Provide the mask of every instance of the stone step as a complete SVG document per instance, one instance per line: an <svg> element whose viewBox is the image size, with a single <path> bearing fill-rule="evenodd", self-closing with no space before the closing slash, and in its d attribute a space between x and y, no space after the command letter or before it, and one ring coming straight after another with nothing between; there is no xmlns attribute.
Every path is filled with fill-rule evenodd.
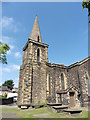
<svg viewBox="0 0 90 120"><path fill-rule="evenodd" d="M64 109L68 109L68 106L64 105L60 106L53 106L52 108L56 110L56 112L61 113L62 113Z"/></svg>
<svg viewBox="0 0 90 120"><path fill-rule="evenodd" d="M61 106L63 104L59 103L49 103L46 105L51 106Z"/></svg>
<svg viewBox="0 0 90 120"><path fill-rule="evenodd" d="M79 114L83 111L80 109L72 108L70 109L71 108L63 110L63 112L70 114Z"/></svg>
<svg viewBox="0 0 90 120"><path fill-rule="evenodd" d="M66 105L60 105L62 106L50 106L49 109L51 107L51 110L54 111L59 112L57 113L62 113L64 109L68 109L68 106Z"/></svg>
<svg viewBox="0 0 90 120"><path fill-rule="evenodd" d="M41 104L37 105L32 105L32 108L40 108L44 107L44 104Z"/></svg>
<svg viewBox="0 0 90 120"><path fill-rule="evenodd" d="M63 105L59 106L51 106L55 109L67 109L69 107L66 105Z"/></svg>
<svg viewBox="0 0 90 120"><path fill-rule="evenodd" d="M17 106L20 108L23 109L28 109L30 106L30 104L21 104Z"/></svg>

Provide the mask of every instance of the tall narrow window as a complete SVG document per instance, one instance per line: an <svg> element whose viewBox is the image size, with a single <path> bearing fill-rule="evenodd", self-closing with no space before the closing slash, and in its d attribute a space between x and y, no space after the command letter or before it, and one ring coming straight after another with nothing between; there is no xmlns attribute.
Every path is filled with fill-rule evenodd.
<svg viewBox="0 0 90 120"><path fill-rule="evenodd" d="M49 93L49 74L47 74L47 90Z"/></svg>
<svg viewBox="0 0 90 120"><path fill-rule="evenodd" d="M40 51L38 47L37 52L37 62L41 61L40 60Z"/></svg>
<svg viewBox="0 0 90 120"><path fill-rule="evenodd" d="M88 90L88 94L90 94L90 86L89 81L87 75L86 77L86 83Z"/></svg>
<svg viewBox="0 0 90 120"><path fill-rule="evenodd" d="M61 84L62 90L65 89L64 78L63 74L61 74Z"/></svg>
<svg viewBox="0 0 90 120"><path fill-rule="evenodd" d="M50 78L50 74L47 74L47 95L51 95L51 83Z"/></svg>
<svg viewBox="0 0 90 120"><path fill-rule="evenodd" d="M38 35L37 40L39 43L39 37Z"/></svg>
<svg viewBox="0 0 90 120"><path fill-rule="evenodd" d="M50 74L49 75L49 95L51 95L51 85Z"/></svg>

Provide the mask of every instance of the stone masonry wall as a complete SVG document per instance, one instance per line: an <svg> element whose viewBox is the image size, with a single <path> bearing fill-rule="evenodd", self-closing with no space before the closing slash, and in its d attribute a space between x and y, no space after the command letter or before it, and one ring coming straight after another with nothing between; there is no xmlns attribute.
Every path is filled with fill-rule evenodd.
<svg viewBox="0 0 90 120"><path fill-rule="evenodd" d="M62 91L61 78L61 74L63 74L64 78L65 90L67 90L67 94L62 94L63 104L69 104L70 102L69 90L72 86L75 92L75 99L77 104L81 104L83 106L85 105L88 99L88 92L86 80L86 75L89 79L88 68L88 63L90 60L88 61L88 60L84 62L82 61L69 66L60 65L48 63L48 56L47 47L46 47L43 45L30 42L30 43L28 42L24 51L23 52L23 63L21 67L20 68L19 84L18 99L18 104L26 104L32 102L36 104L41 103L45 103L45 101L47 98L51 100L49 101L54 103L60 101L58 100L60 96L57 95L57 91ZM40 51L40 60L41 61L37 62L37 49L41 50ZM47 82L47 75L48 77L49 82ZM47 88L48 87L50 88Z"/></svg>
<svg viewBox="0 0 90 120"><path fill-rule="evenodd" d="M63 73L64 74L64 79L66 79L65 86L67 88L69 87L67 85L68 83L67 83L69 81L67 80L67 69L64 69L65 68L59 67L58 65L57 67L51 67L50 65L49 66L47 66L47 70L46 71L47 71L47 75L49 75L50 77L49 79L50 79L50 88L49 89L51 90L49 92L51 93L49 94L48 91L47 92L48 93L47 95L47 99L48 97L51 97L51 102L55 103L56 102L56 95L58 90L61 90L61 88L62 86L61 86L61 73ZM67 98L66 99L67 99ZM66 101L67 101L67 100Z"/></svg>
<svg viewBox="0 0 90 120"><path fill-rule="evenodd" d="M88 99L88 91L87 87L88 87L86 83L86 77L87 75L89 80L88 67L88 63L90 60L89 60L87 61L86 61L82 63L71 66L69 66L65 68L60 67L59 65L55 66L52 67L53 64L48 63L46 72L50 77L49 76L50 82L50 87L49 89L50 91L47 91L47 99L49 96L50 101L52 102L56 102L57 96L57 94L56 96L58 90L61 90L61 73L65 74L64 75L64 79L66 78L65 82L64 80L66 88L64 89L68 89L69 87L73 87L76 89L73 91L77 91L75 93L75 100L78 107L79 103L82 107L83 106L87 103L85 103ZM63 100L64 98L63 104L68 104L70 101L69 102L70 98L68 92L66 96L66 94L63 94ZM50 92L50 94L48 93Z"/></svg>

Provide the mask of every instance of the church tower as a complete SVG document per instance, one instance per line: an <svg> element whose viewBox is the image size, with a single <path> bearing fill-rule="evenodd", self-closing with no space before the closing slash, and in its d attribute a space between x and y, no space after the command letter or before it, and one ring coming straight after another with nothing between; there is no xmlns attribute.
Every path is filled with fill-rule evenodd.
<svg viewBox="0 0 90 120"><path fill-rule="evenodd" d="M46 63L48 60L48 46L47 44L43 44L42 41L40 30L38 22L38 20L37 15L35 19L35 20L30 37L28 38L28 42L26 44L23 49L23 62L20 68L19 81L18 99L18 105L21 104L35 103L33 104L41 103L45 103L46 97Z"/></svg>

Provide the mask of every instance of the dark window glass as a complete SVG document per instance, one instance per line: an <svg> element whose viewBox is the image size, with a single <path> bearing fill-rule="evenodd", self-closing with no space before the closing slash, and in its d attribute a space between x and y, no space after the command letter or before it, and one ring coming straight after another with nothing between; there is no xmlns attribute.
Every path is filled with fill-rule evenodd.
<svg viewBox="0 0 90 120"><path fill-rule="evenodd" d="M37 40L39 43L39 37L38 35Z"/></svg>
<svg viewBox="0 0 90 120"><path fill-rule="evenodd" d="M50 75L49 76L49 95L51 95L51 86Z"/></svg>
<svg viewBox="0 0 90 120"><path fill-rule="evenodd" d="M37 62L41 61L40 60L40 52L38 48L37 50Z"/></svg>
<svg viewBox="0 0 90 120"><path fill-rule="evenodd" d="M61 76L61 83L62 89L65 89L64 81L64 77L62 73Z"/></svg>

